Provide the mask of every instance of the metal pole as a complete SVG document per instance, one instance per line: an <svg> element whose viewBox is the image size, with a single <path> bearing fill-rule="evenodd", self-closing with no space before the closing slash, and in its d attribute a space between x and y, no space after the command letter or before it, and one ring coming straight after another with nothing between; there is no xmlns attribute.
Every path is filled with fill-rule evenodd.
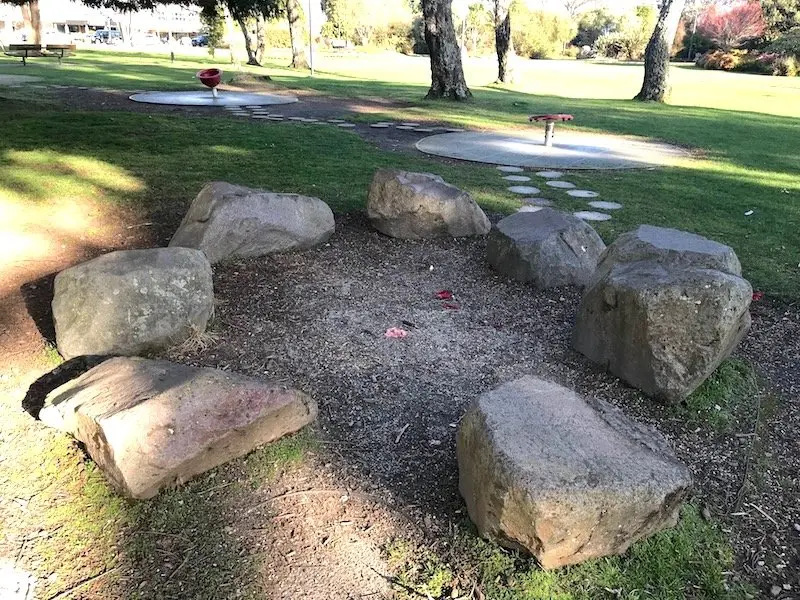
<svg viewBox="0 0 800 600"><path fill-rule="evenodd" d="M309 50L310 64L311 76L314 76L315 71L314 68L314 53L313 44L312 21L312 1L308 0L308 16L309 38Z"/></svg>

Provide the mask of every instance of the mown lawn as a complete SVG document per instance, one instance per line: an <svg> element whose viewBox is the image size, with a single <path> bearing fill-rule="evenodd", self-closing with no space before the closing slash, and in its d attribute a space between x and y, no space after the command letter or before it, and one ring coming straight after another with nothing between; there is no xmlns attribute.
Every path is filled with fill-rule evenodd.
<svg viewBox="0 0 800 600"><path fill-rule="evenodd" d="M524 128L527 114L558 111L574 113L576 129L655 138L694 149L696 156L674 168L570 175L573 181L625 206L611 222L597 226L607 242L643 222L698 232L734 246L755 289L789 300L800 294L800 80L702 71L684 65L673 69L673 104L659 105L630 102L641 76L641 66L567 61L526 61L519 69L518 84L507 88L493 86L490 60L470 60L466 71L476 98L465 104L423 101L428 75L425 58L394 55L318 55L319 72L315 78L283 68L286 57L280 51L269 57L265 68L248 70L270 75L277 86L309 89L341 97L384 97L405 101L404 108L387 108L384 114L355 115L356 120L405 119L448 122L473 128ZM346 132L307 128L297 137L289 125L272 125L268 128L216 120L213 139L205 134L205 120L134 115L62 114L54 111L5 111L7 124L0 146L0 165L19 167L19 151L88 156L111 163L143 181L147 198L187 202L205 180L216 178L301 192L314 192L340 211L361 209L369 181L376 166L432 169L471 191L490 210L510 210L517 204L491 169L469 165L451 169L414 157L377 151ZM33 61L23 72L55 83L127 89L175 89L196 87L195 69L214 62L206 56L180 57L173 64L163 55L83 51L60 69L47 61ZM548 191L566 209L585 208L585 203ZM1 60L0 73L22 74L23 70L8 60Z"/></svg>

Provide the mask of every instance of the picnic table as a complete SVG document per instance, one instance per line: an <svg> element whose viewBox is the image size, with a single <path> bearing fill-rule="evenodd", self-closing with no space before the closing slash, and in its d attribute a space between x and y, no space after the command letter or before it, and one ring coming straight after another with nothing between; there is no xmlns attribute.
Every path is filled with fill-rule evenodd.
<svg viewBox="0 0 800 600"><path fill-rule="evenodd" d="M63 58L71 54L77 47L71 44L48 44L44 47L40 44L10 44L5 54L9 56L22 57L23 66L27 64L27 59L34 57L56 57L60 65Z"/></svg>

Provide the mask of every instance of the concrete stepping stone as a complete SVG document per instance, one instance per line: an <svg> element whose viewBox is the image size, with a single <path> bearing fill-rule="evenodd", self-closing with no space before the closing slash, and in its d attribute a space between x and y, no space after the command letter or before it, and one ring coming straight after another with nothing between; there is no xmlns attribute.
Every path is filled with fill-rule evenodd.
<svg viewBox="0 0 800 600"><path fill-rule="evenodd" d="M261 105L245 105L244 107L248 109L261 109L264 107Z"/></svg>
<svg viewBox="0 0 800 600"><path fill-rule="evenodd" d="M535 187L529 186L511 186L506 189L511 192L516 194L531 195L540 193L541 190Z"/></svg>
<svg viewBox="0 0 800 600"><path fill-rule="evenodd" d="M402 126L414 128L419 127L420 127L420 124L418 123L408 122L405 122L401 123Z"/></svg>
<svg viewBox="0 0 800 600"><path fill-rule="evenodd" d="M415 129L415 128L411 126L401 125L399 126L397 126L396 129L406 131L410 131Z"/></svg>
<svg viewBox="0 0 800 600"><path fill-rule="evenodd" d="M465 130L461 128L447 128L446 131L450 133L457 133L462 132Z"/></svg>
<svg viewBox="0 0 800 600"><path fill-rule="evenodd" d="M538 176L549 179L554 179L562 177L564 174L563 172L555 171L542 171L534 173Z"/></svg>
<svg viewBox="0 0 800 600"><path fill-rule="evenodd" d="M304 119L304 122L309 123L318 123L319 121L319 119L311 117Z"/></svg>
<svg viewBox="0 0 800 600"><path fill-rule="evenodd" d="M573 215L583 220L588 221L607 221L612 219L611 215L603 213L592 211L578 211L573 213Z"/></svg>
<svg viewBox="0 0 800 600"><path fill-rule="evenodd" d="M519 167L513 166L500 165L495 168L501 172L510 173L521 173L525 170Z"/></svg>
<svg viewBox="0 0 800 600"><path fill-rule="evenodd" d="M288 119L292 121L304 121L305 119L304 117L292 116L288 117Z"/></svg>
<svg viewBox="0 0 800 600"><path fill-rule="evenodd" d="M571 189L576 187L575 184L566 181L552 180L546 182L546 186L547 185L554 188L563 189Z"/></svg>
<svg viewBox="0 0 800 600"><path fill-rule="evenodd" d="M267 117L268 120L275 121L283 121L284 119L284 117L283 116L279 116L271 115Z"/></svg>
<svg viewBox="0 0 800 600"><path fill-rule="evenodd" d="M604 201L593 201L588 203L591 207L599 209L610 210L617 210L623 208L622 204L616 202Z"/></svg>
<svg viewBox="0 0 800 600"><path fill-rule="evenodd" d="M349 123L340 123L339 122L338 127L343 128L355 128L356 126L355 124Z"/></svg>
<svg viewBox="0 0 800 600"><path fill-rule="evenodd" d="M526 204L543 207L550 207L554 205L554 204L551 200L543 198L524 198L520 200L520 201Z"/></svg>
<svg viewBox="0 0 800 600"><path fill-rule="evenodd" d="M251 116L251 118L261 120L268 120L271 118L267 115L261 115L255 114Z"/></svg>
<svg viewBox="0 0 800 600"><path fill-rule="evenodd" d="M526 182L531 181L531 178L526 176L518 175L510 175L502 177L504 180L514 182Z"/></svg>
<svg viewBox="0 0 800 600"><path fill-rule="evenodd" d="M345 121L341 119L328 119L327 122L330 123L334 124L345 123Z"/></svg>
<svg viewBox="0 0 800 600"><path fill-rule="evenodd" d="M370 127L376 129L388 129L390 126L388 124L382 123L374 123L370 124Z"/></svg>
<svg viewBox="0 0 800 600"><path fill-rule="evenodd" d="M570 190L566 193L572 197L581 198L592 198L600 196L598 193L593 191L587 190Z"/></svg>
<svg viewBox="0 0 800 600"><path fill-rule="evenodd" d="M432 133L435 131L434 128L419 127L414 129L416 130L414 131L421 133Z"/></svg>
<svg viewBox="0 0 800 600"><path fill-rule="evenodd" d="M517 212L537 212L546 208L542 206L524 205L517 210Z"/></svg>

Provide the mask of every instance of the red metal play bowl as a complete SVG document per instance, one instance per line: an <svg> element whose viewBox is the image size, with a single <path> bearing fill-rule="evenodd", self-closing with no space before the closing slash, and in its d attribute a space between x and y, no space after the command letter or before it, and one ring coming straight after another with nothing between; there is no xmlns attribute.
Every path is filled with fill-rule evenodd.
<svg viewBox="0 0 800 600"><path fill-rule="evenodd" d="M215 68L209 68L197 72L196 77L206 86L213 89L220 84L221 80L222 70Z"/></svg>

